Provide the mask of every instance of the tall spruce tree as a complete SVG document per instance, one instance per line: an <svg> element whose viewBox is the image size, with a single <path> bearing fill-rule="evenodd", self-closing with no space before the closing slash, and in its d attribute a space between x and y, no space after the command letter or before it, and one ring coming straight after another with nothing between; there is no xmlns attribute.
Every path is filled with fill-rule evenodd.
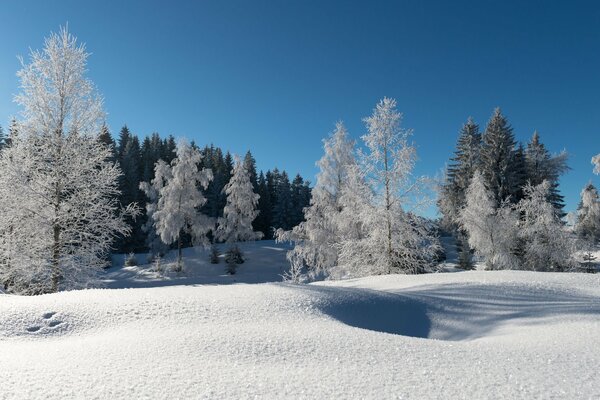
<svg viewBox="0 0 600 400"><path fill-rule="evenodd" d="M513 164L516 144L511 126L506 118L501 112L500 108L496 108L488 123L482 138L481 161L480 168L487 188L491 191L493 198L498 206L504 201L508 199L513 203L517 201L516 196L519 190L518 181L518 176Z"/></svg>
<svg viewBox="0 0 600 400"><path fill-rule="evenodd" d="M256 165L256 160L248 149L243 161L246 168L248 172L249 178L253 186L255 192L257 192L258 186L258 179Z"/></svg>
<svg viewBox="0 0 600 400"><path fill-rule="evenodd" d="M261 171L258 177L257 193L259 194L258 206L259 214L253 222L253 226L255 231L263 232L265 239L273 239L271 226L272 214L272 206L271 199L267 184L267 181L262 171Z"/></svg>
<svg viewBox="0 0 600 400"><path fill-rule="evenodd" d="M567 154L563 151L557 155L553 155L548 151L540 140L539 133L535 131L524 152L525 156L526 180L533 186L538 186L547 180L549 184L547 200L551 203L555 210L558 217L561 218L565 216L564 210L564 197L560 194L559 187L559 177L569 169L567 165Z"/></svg>
<svg viewBox="0 0 600 400"><path fill-rule="evenodd" d="M442 226L453 233L456 238L460 266L465 269L472 269L471 252L466 232L460 226L458 219L460 210L465 204L465 195L474 173L480 165L481 135L478 126L470 116L460 130L455 152L447 169L446 180L441 188L437 206L442 214Z"/></svg>
<svg viewBox="0 0 600 400"><path fill-rule="evenodd" d="M291 187L287 172L283 171L280 175L276 188L276 200L273 209L273 219L272 223L274 229L279 229L288 230L292 228L292 221L291 216L293 208L292 199Z"/></svg>

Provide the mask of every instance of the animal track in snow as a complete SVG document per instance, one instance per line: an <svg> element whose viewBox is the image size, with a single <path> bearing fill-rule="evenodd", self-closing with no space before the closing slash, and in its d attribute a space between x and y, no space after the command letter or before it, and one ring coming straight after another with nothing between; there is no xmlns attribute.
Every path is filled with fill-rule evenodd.
<svg viewBox="0 0 600 400"><path fill-rule="evenodd" d="M35 333L39 332L50 333L55 330L53 328L57 327L64 322L53 318L56 314L56 312L47 312L42 315L42 325L33 325L26 328L26 331L30 333Z"/></svg>

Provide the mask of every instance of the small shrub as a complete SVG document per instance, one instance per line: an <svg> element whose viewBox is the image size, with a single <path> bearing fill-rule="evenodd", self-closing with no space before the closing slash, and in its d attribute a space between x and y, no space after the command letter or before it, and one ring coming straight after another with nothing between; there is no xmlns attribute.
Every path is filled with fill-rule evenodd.
<svg viewBox="0 0 600 400"><path fill-rule="evenodd" d="M236 274L238 265L234 263L227 263L226 266L226 273L230 275L234 275Z"/></svg>
<svg viewBox="0 0 600 400"><path fill-rule="evenodd" d="M229 264L240 264L244 263L243 253L241 251L237 246L233 246L228 249L228 250L225 257L225 261Z"/></svg>
<svg viewBox="0 0 600 400"><path fill-rule="evenodd" d="M162 273L163 271L162 259L161 258L158 254L155 258L154 256L153 265L154 272L155 271L159 273Z"/></svg>
<svg viewBox="0 0 600 400"><path fill-rule="evenodd" d="M131 253L126 256L125 263L126 266L137 266L138 264L138 262L134 253Z"/></svg>
<svg viewBox="0 0 600 400"><path fill-rule="evenodd" d="M212 246L211 248L210 255L210 263L213 264L217 264L220 262L219 255L220 257L220 253L217 247L216 246Z"/></svg>

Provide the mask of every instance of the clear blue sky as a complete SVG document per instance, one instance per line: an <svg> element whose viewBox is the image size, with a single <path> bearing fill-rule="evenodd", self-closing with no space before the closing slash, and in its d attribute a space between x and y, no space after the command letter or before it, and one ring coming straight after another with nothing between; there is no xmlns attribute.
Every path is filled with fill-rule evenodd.
<svg viewBox="0 0 600 400"><path fill-rule="evenodd" d="M70 29L92 52L88 73L105 98L109 125L114 136L124 123L141 136L154 132L186 137L202 144L211 142L239 154L251 149L262 169L277 167L312 178L316 171L314 163L321 155L321 139L333 129L336 120L343 120L356 139L366 131L361 120L382 96L396 97L406 127L413 128L420 159L416 173L433 175L441 170L453 151L459 127L471 115L484 127L494 107L499 105L512 123L517 139L526 141L536 128L547 147L554 152L567 149L572 170L560 184L570 210L576 207L580 190L588 180L600 183L592 173L590 158L600 150L600 3L569 1L286 1L51 1L3 1L0 16L0 124L7 127L10 116L19 112L11 99L18 90L16 55L28 55L28 48L41 49L44 37L67 21Z"/></svg>

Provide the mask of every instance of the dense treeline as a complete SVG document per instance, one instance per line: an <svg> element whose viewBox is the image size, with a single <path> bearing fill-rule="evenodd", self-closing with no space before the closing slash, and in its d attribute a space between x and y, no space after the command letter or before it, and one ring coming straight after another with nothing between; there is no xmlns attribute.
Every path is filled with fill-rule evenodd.
<svg viewBox="0 0 600 400"><path fill-rule="evenodd" d="M158 132L145 137L142 141L125 125L120 131L116 142L112 137L107 127L103 126L99 139L113 149L113 156L122 170L122 175L119 180L121 194L119 200L122 205L136 203L142 206L142 214L134 219L128 217L128 222L132 228L131 235L117 239L114 247L117 252L139 252L148 250L148 234L143 228L147 221L146 212L144 206L148 200L139 187L141 182L153 181L156 162L162 160L169 165L175 157L176 141L172 135L162 139ZM264 233L264 239L272 239L274 228L287 230L297 225L303 220L303 208L309 205L311 192L310 182L298 174L290 181L287 172L276 169L257 172L256 161L249 150L243 159L255 192L260 196L258 203L259 214L253 222L253 230ZM223 216L223 212L226 202L226 196L224 189L230 180L234 164L233 155L212 144L199 149L197 144L191 143L192 147L200 150L202 156L199 168L206 168L212 170L213 178L206 189L200 188L207 201L200 211L204 214L215 219ZM185 245L191 245L189 238L184 238Z"/></svg>

